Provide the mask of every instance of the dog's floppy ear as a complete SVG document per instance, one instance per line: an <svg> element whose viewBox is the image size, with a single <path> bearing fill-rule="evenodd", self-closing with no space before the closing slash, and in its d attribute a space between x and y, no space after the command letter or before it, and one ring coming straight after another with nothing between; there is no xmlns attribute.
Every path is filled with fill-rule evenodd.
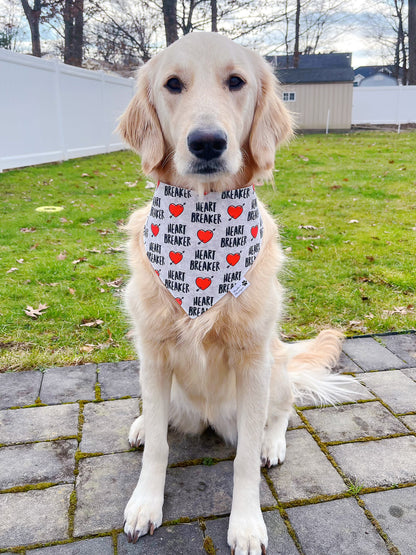
<svg viewBox="0 0 416 555"><path fill-rule="evenodd" d="M273 169L275 161L275 155L278 144L288 140L292 134L292 118L283 103L280 96L281 94L278 82L272 72L271 68L263 59L261 65L260 83L256 107L249 139L249 146L253 160L259 171L266 174Z"/></svg>
<svg viewBox="0 0 416 555"><path fill-rule="evenodd" d="M147 75L147 64L139 70L137 84L137 90L135 94L121 118L117 129L124 141L130 145L141 157L142 165L144 173L148 174L158 166L164 158L165 146L160 123L155 108L151 102L150 97L150 84Z"/></svg>

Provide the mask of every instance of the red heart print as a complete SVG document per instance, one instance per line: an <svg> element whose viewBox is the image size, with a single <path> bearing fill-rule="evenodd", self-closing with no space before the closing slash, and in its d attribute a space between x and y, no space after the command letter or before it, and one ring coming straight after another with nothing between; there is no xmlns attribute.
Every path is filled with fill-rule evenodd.
<svg viewBox="0 0 416 555"><path fill-rule="evenodd" d="M251 227L251 233L254 239L255 237L256 239L258 232L258 225Z"/></svg>
<svg viewBox="0 0 416 555"><path fill-rule="evenodd" d="M154 236L157 236L159 232L159 226L154 224L151 224L151 230Z"/></svg>
<svg viewBox="0 0 416 555"><path fill-rule="evenodd" d="M211 284L211 279L209 278L203 278L199 277L194 281L196 281L196 285L201 289L204 290L208 288Z"/></svg>
<svg viewBox="0 0 416 555"><path fill-rule="evenodd" d="M179 303L177 304L182 305L182 299L180 298L175 298L175 300Z"/></svg>
<svg viewBox="0 0 416 555"><path fill-rule="evenodd" d="M158 275L156 276L160 276L160 274L158 270L155 270L155 273Z"/></svg>
<svg viewBox="0 0 416 555"><path fill-rule="evenodd" d="M234 254L228 254L226 258L227 262L232 266L234 266L240 259L240 254L236 253Z"/></svg>
<svg viewBox="0 0 416 555"><path fill-rule="evenodd" d="M235 206L230 205L228 209L228 214L232 217L230 218L237 219L241 215L243 211L243 207L241 205Z"/></svg>
<svg viewBox="0 0 416 555"><path fill-rule="evenodd" d="M169 210L171 214L175 217L177 217L183 212L184 208L184 206L180 204L175 204L171 203L169 206Z"/></svg>
<svg viewBox="0 0 416 555"><path fill-rule="evenodd" d="M171 261L175 264L177 264L182 260L183 256L180 252L169 251L169 257Z"/></svg>
<svg viewBox="0 0 416 555"><path fill-rule="evenodd" d="M205 243L209 242L212 238L213 236L213 232L210 230L198 230L197 235L200 240L204 243Z"/></svg>

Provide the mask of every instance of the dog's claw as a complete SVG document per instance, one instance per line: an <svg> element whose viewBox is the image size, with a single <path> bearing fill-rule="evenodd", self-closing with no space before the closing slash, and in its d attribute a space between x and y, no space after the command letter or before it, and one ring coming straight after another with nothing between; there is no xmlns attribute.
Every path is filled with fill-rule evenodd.
<svg viewBox="0 0 416 555"><path fill-rule="evenodd" d="M235 549L233 548L231 548L231 555L235 555Z"/></svg>
<svg viewBox="0 0 416 555"><path fill-rule="evenodd" d="M154 533L154 523L148 523L150 524L149 533L152 537Z"/></svg>
<svg viewBox="0 0 416 555"><path fill-rule="evenodd" d="M262 555L266 555L266 548L263 543L262 545L261 543L261 547Z"/></svg>

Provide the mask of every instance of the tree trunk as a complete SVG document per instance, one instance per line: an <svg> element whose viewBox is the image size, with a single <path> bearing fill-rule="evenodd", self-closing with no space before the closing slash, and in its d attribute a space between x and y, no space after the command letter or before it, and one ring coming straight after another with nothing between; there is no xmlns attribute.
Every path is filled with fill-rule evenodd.
<svg viewBox="0 0 416 555"><path fill-rule="evenodd" d="M211 0L211 31L214 32L218 32L217 21L218 16L217 9L217 0Z"/></svg>
<svg viewBox="0 0 416 555"><path fill-rule="evenodd" d="M41 0L35 0L33 8L30 7L27 0L21 0L22 6L30 27L32 47L32 55L34 56L41 57L40 32L39 27L39 23L41 12Z"/></svg>
<svg viewBox="0 0 416 555"><path fill-rule="evenodd" d="M163 12L165 29L166 43L167 47L178 39L177 20L177 0L163 0Z"/></svg>
<svg viewBox="0 0 416 555"><path fill-rule="evenodd" d="M64 20L65 30L64 59L64 63L71 65L78 66L82 66L83 52L83 0L65 0L63 16Z"/></svg>
<svg viewBox="0 0 416 555"><path fill-rule="evenodd" d="M301 1L297 0L296 10L295 29L295 34L294 57L294 67L296 68L298 67L300 54L299 49L299 45L300 23Z"/></svg>
<svg viewBox="0 0 416 555"><path fill-rule="evenodd" d="M408 31L409 53L409 59L408 82L409 85L416 85L416 0L408 0Z"/></svg>

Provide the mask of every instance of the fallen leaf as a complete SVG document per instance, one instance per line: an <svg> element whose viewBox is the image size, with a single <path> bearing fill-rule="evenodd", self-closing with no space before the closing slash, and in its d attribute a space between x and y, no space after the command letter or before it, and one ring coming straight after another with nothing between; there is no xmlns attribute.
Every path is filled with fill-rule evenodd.
<svg viewBox="0 0 416 555"><path fill-rule="evenodd" d="M359 223L359 221L355 219L353 219L348 222L350 224L354 224Z"/></svg>
<svg viewBox="0 0 416 555"><path fill-rule="evenodd" d="M87 222L80 223L82 224L80 225L87 226L92 225L96 220L92 217L88 219Z"/></svg>
<svg viewBox="0 0 416 555"><path fill-rule="evenodd" d="M65 251L61 252L58 256L57 254L57 259L60 260L65 260L67 257L67 253L68 252Z"/></svg>
<svg viewBox="0 0 416 555"><path fill-rule="evenodd" d="M79 325L81 326L79 327L99 327L102 323L103 325L104 321L99 319L87 321L88 320L83 319L83 323Z"/></svg>
<svg viewBox="0 0 416 555"><path fill-rule="evenodd" d="M156 187L154 183L150 181L146 181L145 189L154 189Z"/></svg>
<svg viewBox="0 0 416 555"><path fill-rule="evenodd" d="M26 315L32 317L30 318L36 319L40 316L43 315L45 310L49 308L48 305L46 305L39 303L38 309L34 309L32 306L28 305L24 311Z"/></svg>
<svg viewBox="0 0 416 555"><path fill-rule="evenodd" d="M310 161L308 160L310 159L305 156L300 154L298 155L300 159L306 162Z"/></svg>
<svg viewBox="0 0 416 555"><path fill-rule="evenodd" d="M11 268L8 270L7 270L6 274L8 274L18 270L18 268L17 267L13 267Z"/></svg>
<svg viewBox="0 0 416 555"><path fill-rule="evenodd" d="M36 230L36 228L32 227L23 227L25 228L20 228L20 231L23 233L34 233Z"/></svg>
<svg viewBox="0 0 416 555"><path fill-rule="evenodd" d="M37 249L39 245L40 244L33 244L30 248L29 250L31 251Z"/></svg>
<svg viewBox="0 0 416 555"><path fill-rule="evenodd" d="M137 181L133 182L127 182L129 181L125 182L124 183L130 188L132 188L137 186Z"/></svg>
<svg viewBox="0 0 416 555"><path fill-rule="evenodd" d="M124 278L120 277L110 282L107 282L107 285L110 287L118 288L122 285L123 281L123 279Z"/></svg>
<svg viewBox="0 0 416 555"><path fill-rule="evenodd" d="M111 254L119 252L123 252L124 249L121 247L109 247L105 252L105 254Z"/></svg>
<svg viewBox="0 0 416 555"><path fill-rule="evenodd" d="M88 261L89 260L85 257L80 257L80 258L73 261L71 262L75 265L79 264L80 263Z"/></svg>
<svg viewBox="0 0 416 555"><path fill-rule="evenodd" d="M75 289L71 288L68 288L69 293L72 295L76 294L75 293Z"/></svg>
<svg viewBox="0 0 416 555"><path fill-rule="evenodd" d="M88 173L82 173L81 177L90 177Z"/></svg>
<svg viewBox="0 0 416 555"><path fill-rule="evenodd" d="M376 259L372 256L366 256L366 259L371 262L374 262L375 260Z"/></svg>
<svg viewBox="0 0 416 555"><path fill-rule="evenodd" d="M114 232L113 230L105 229L99 229L97 230L100 235L104 236L109 234L113 234Z"/></svg>
<svg viewBox="0 0 416 555"><path fill-rule="evenodd" d="M299 225L299 229L313 230L317 230L318 228L312 225Z"/></svg>
<svg viewBox="0 0 416 555"><path fill-rule="evenodd" d="M95 345L91 344L85 344L85 345L80 347L80 351L82 352L91 353L96 347Z"/></svg>
<svg viewBox="0 0 416 555"><path fill-rule="evenodd" d="M86 249L87 251L88 252L101 254L101 251L98 249L94 247L95 248L90 249Z"/></svg>

